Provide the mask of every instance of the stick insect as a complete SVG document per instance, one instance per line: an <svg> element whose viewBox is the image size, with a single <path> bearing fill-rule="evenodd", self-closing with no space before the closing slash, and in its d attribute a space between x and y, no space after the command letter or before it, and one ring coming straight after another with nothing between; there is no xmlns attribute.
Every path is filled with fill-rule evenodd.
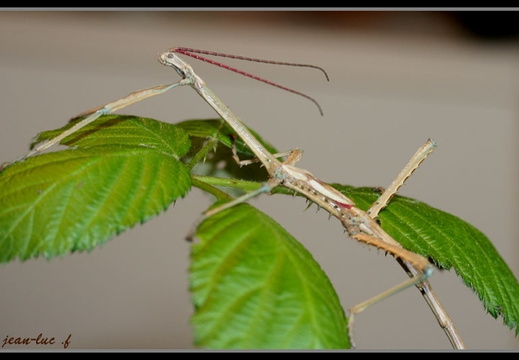
<svg viewBox="0 0 519 360"><path fill-rule="evenodd" d="M414 285L419 289L454 348L463 349L464 345L451 319L435 295L428 280L433 271L433 267L425 257L406 250L381 228L377 220L378 213L383 209L405 181L427 156L434 150L435 143L429 139L415 154L402 171L367 212L356 207L353 201L334 188L317 178L310 171L294 166L302 155L302 151L298 149L290 151L283 162L278 160L278 156L269 152L244 125L240 118L230 111L227 107L195 72L192 67L180 58L177 53L189 56L218 65L303 96L314 102L322 115L322 110L315 100L306 95L213 61L197 54L203 54L232 57L247 60L274 63L280 62L268 61L185 48L171 48L157 57L160 63L175 69L181 80L171 84L152 87L134 92L120 99L99 107L87 111L77 116L87 116L55 138L39 144L29 153L24 158L41 152L103 115L111 113L149 97L161 94L175 87L189 85L207 102L247 145L266 169L270 177L268 181L255 191L250 192L221 206L203 213L203 217L207 217L265 192L269 192L277 186L284 186L302 195L330 213L340 221L350 237L364 243L375 247L393 255L408 274L409 279L372 298L349 309L349 328L351 333L354 316L372 305L397 292ZM312 65L287 63L279 63L285 65L306 66L320 69L326 74L322 69Z"/></svg>

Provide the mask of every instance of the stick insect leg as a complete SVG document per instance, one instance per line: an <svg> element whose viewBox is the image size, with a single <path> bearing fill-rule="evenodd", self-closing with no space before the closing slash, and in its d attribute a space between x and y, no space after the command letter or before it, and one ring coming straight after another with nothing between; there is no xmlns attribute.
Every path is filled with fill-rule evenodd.
<svg viewBox="0 0 519 360"><path fill-rule="evenodd" d="M354 317L371 306L409 287L422 283L432 274L433 268L424 257L404 249L399 246L389 244L383 240L373 236L361 233L351 236L357 240L384 250L402 261L406 261L411 264L415 270L415 274L407 280L379 294L348 309L348 330L352 347L355 347L353 336L353 329Z"/></svg>
<svg viewBox="0 0 519 360"><path fill-rule="evenodd" d="M432 139L428 139L424 145L418 149L414 155L389 186L376 201L375 201L367 212L371 218L375 219L383 208L386 207L389 202L394 195L411 175L435 148L436 144Z"/></svg>
<svg viewBox="0 0 519 360"><path fill-rule="evenodd" d="M222 205L207 211L203 213L203 216L208 217L213 215L219 212L232 207L236 205L247 201L263 193L269 192L274 186L270 185L269 183L265 183L259 188L234 199Z"/></svg>
<svg viewBox="0 0 519 360"><path fill-rule="evenodd" d="M193 225L188 233L185 238L188 241L192 241L194 237L195 232L198 226L202 222L209 217L217 213L234 206L247 201L263 193L268 193L274 187L278 185L270 181L261 186L261 187L255 190L238 197L223 204L207 211L203 213Z"/></svg>
<svg viewBox="0 0 519 360"><path fill-rule="evenodd" d="M444 331L451 344L454 349L466 349L464 342L456 328L454 322L437 297L428 279L425 280L415 285L422 295L436 318L440 326ZM417 270L408 263L399 258L398 261L402 267L408 274L409 277L416 276Z"/></svg>
<svg viewBox="0 0 519 360"><path fill-rule="evenodd" d="M236 145L236 135L231 135L232 145L232 150L233 158L240 167L251 164L260 162L259 158L254 158L245 160L241 160L238 155ZM272 154L275 158L288 158L292 155L292 157L296 156L297 158L294 160L290 160L291 164L295 163L302 157L302 152L299 148L294 150L287 151L285 152ZM293 155L295 152L298 155ZM289 160L287 159L287 163Z"/></svg>
<svg viewBox="0 0 519 360"><path fill-rule="evenodd" d="M97 108L92 109L78 115L77 117L87 116L86 118L80 121L73 126L54 138L44 142L38 145L25 156L22 159L29 157L41 152L58 143L66 137L72 134L95 120L103 115L109 114L128 106L134 103L145 99L149 97L161 94L177 86L185 85L185 81L181 80L182 81L167 85L161 85L133 92L122 98Z"/></svg>

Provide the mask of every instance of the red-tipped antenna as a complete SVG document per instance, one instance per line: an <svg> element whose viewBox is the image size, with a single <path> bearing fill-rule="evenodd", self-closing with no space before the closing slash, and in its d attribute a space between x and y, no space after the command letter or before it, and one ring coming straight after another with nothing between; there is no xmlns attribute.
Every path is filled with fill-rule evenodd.
<svg viewBox="0 0 519 360"><path fill-rule="evenodd" d="M329 78L325 70L318 66L307 64L294 63L260 59L229 54L203 50L181 47L176 48L170 49L170 51L188 56L223 68L251 78L279 88L286 91L299 95L308 99L314 103L318 108L321 115L324 115L321 107L317 101L311 97L305 94L270 81L238 69L196 54L201 54L249 61L256 62L279 65L293 66L314 68L322 71L328 82Z"/></svg>

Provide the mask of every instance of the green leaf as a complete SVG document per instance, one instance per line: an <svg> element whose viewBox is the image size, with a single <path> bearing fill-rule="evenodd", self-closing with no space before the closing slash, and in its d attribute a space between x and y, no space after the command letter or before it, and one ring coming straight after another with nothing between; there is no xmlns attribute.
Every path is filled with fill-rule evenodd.
<svg viewBox="0 0 519 360"><path fill-rule="evenodd" d="M43 255L48 258L74 251L89 250L128 228L145 221L163 211L176 199L185 195L190 188L191 180L189 170L177 159L189 149L189 140L184 132L172 125L135 117L104 116L63 141L77 148L39 155L11 165L0 173L0 262L7 262L17 257L22 260ZM40 139L51 137L61 132L59 131L42 133Z"/></svg>
<svg viewBox="0 0 519 360"><path fill-rule="evenodd" d="M487 237L480 231L473 226L455 216L432 207L422 202L413 199L400 196L395 196L379 216L383 229L407 249L432 259L437 266L448 270L453 268L469 288L476 292L483 304L485 309L495 318L502 316L505 324L519 335L519 283L508 266ZM334 187L353 200L360 209L367 210L380 194L372 188L357 188L335 184Z"/></svg>
<svg viewBox="0 0 519 360"><path fill-rule="evenodd" d="M206 348L232 349L333 349L350 347L347 331L347 321L336 293L326 275L308 251L279 225L269 217L248 204L241 204L217 213L204 221L197 230L197 237L201 242L192 245L190 275L190 286L196 311L192 319L195 332L195 345Z"/></svg>

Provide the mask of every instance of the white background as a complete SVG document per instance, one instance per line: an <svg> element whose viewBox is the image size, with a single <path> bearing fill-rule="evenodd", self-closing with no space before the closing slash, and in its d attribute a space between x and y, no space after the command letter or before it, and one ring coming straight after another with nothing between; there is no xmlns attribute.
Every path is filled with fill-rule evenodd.
<svg viewBox="0 0 519 360"><path fill-rule="evenodd" d="M325 181L361 186L387 186L418 147L429 137L436 139L438 147L400 192L460 217L485 232L517 277L519 273L517 190L518 171L519 69L519 42L483 42L468 36L453 20L438 13L397 12L393 13L196 12L174 11L152 12L0 12L0 162L16 159L26 153L30 139L40 131L60 127L78 113L116 99L138 89L176 81L178 74L154 61L157 54L173 46L184 46L263 58L315 64L326 69L331 79L328 84L317 71L246 63L239 67L315 97L325 110L322 118L311 101L192 59L188 61L205 81L245 122L280 150L302 147L305 152L299 165ZM0 266L0 336L31 337L41 334L62 341L71 333L70 349L194 349L189 321L192 311L188 289L189 245L183 237L211 200L195 189L160 216L121 235L89 253L75 254L49 261L41 259L10 263ZM346 309L406 279L405 275L393 259L345 237L339 223L312 208L306 211L303 199L278 196L265 196L251 201L280 222L313 253L331 279ZM359 349L451 349L450 344L418 292L410 288L367 310L356 318L355 338ZM469 349L519 349L519 342L512 331L487 313L478 299L453 273L436 271L431 282ZM197 118L213 118L217 115L189 88L181 88L124 109L120 113L140 115L171 122ZM38 346L5 347L1 350L54 348Z"/></svg>

